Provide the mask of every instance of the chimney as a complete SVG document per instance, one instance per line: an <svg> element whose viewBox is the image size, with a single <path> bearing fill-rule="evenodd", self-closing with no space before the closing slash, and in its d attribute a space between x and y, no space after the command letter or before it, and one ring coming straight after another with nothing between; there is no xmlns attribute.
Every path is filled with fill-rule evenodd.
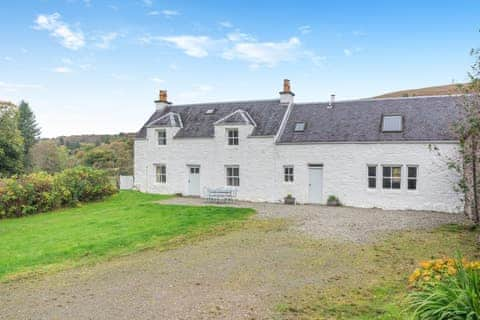
<svg viewBox="0 0 480 320"><path fill-rule="evenodd" d="M160 90L159 93L159 99L155 101L156 109L157 111L161 111L171 104L172 103L167 100L167 91L165 90Z"/></svg>
<svg viewBox="0 0 480 320"><path fill-rule="evenodd" d="M333 108L335 101L335 94L331 94L330 97L330 101L328 105L329 110L331 108Z"/></svg>
<svg viewBox="0 0 480 320"><path fill-rule="evenodd" d="M280 103L285 104L293 103L294 99L294 95L295 95L291 90L290 84L290 80L286 79L284 79L283 84L283 91L280 92Z"/></svg>

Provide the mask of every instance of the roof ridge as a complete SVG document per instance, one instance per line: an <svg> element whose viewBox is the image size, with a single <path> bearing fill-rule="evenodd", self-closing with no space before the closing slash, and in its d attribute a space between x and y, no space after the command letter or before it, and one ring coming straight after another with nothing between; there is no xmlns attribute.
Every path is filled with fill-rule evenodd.
<svg viewBox="0 0 480 320"><path fill-rule="evenodd" d="M448 95L437 95L421 96L399 97L377 98L362 98L356 99L338 100L334 103L353 102L367 101L371 101L396 100L404 100L423 99L432 98L453 97L459 97L465 95L463 94L452 94ZM327 101L320 101L318 102L307 102L293 103L296 105L300 105L321 104L328 104L331 102Z"/></svg>
<svg viewBox="0 0 480 320"><path fill-rule="evenodd" d="M209 102L198 103L182 104L173 104L169 105L170 110L174 110L176 108L174 107L194 106L211 105L224 104L245 103L256 102L260 102L279 101L279 99L259 99L255 100L243 100L229 101Z"/></svg>

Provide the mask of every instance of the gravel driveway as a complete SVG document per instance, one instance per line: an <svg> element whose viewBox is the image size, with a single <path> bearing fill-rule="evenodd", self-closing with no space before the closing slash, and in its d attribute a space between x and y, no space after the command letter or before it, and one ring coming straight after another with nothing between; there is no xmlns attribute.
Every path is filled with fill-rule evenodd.
<svg viewBox="0 0 480 320"><path fill-rule="evenodd" d="M422 211L404 211L342 207L332 207L316 205L300 205L292 206L279 204L246 202L237 202L227 205L254 208L259 214L255 216L260 219L277 218L286 218L292 221L291 229L303 232L315 238L345 240L359 243L373 241L378 236L387 232L405 230L432 228L449 223L466 223L465 215ZM162 201L162 203L193 205L206 205L205 201L199 198L180 197Z"/></svg>
<svg viewBox="0 0 480 320"><path fill-rule="evenodd" d="M381 232L410 228L433 227L443 223L464 221L461 216L426 212L393 212L377 210L345 208L331 208L319 206L287 206L268 204L240 203L236 205L254 207L260 214L243 229L168 251L161 252L155 249L117 258L92 266L87 266L40 277L0 284L0 319L272 319L277 303L294 297L305 288L311 286L318 288L333 284L351 274L351 262L370 259L364 254L361 241L370 241ZM202 205L200 199L179 198L169 200L170 203ZM371 271L368 263L364 263L366 269L356 266L355 278ZM288 227L283 223L270 217L288 218Z"/></svg>

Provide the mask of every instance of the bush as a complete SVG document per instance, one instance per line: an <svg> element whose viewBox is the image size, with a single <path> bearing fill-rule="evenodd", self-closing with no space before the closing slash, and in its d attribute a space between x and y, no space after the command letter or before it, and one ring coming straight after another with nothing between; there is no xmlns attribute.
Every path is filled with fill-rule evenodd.
<svg viewBox="0 0 480 320"><path fill-rule="evenodd" d="M414 290L409 295L409 300L410 308L413 312L413 318L421 320L446 319L457 319L480 320L480 261L469 262L465 259L437 259L421 263L421 268L416 269L414 273L410 276L410 283Z"/></svg>
<svg viewBox="0 0 480 320"><path fill-rule="evenodd" d="M18 217L48 211L63 206L71 206L75 205L79 202L85 202L99 199L112 194L116 192L116 188L111 184L107 175L102 171L90 168L78 167L73 169L69 169L55 175L50 175L46 173L35 173L24 176L15 176L11 178L0 180L0 218L11 217Z"/></svg>

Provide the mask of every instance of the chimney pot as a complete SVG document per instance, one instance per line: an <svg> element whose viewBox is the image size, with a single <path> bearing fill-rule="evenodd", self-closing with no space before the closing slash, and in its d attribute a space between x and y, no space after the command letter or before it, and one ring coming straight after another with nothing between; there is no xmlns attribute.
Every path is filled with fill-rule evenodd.
<svg viewBox="0 0 480 320"><path fill-rule="evenodd" d="M171 104L168 100L167 97L167 91L165 90L160 90L159 93L159 99L155 101L156 109L157 111L161 111L165 109L167 106Z"/></svg>
<svg viewBox="0 0 480 320"><path fill-rule="evenodd" d="M280 92L280 103L284 104L288 104L293 103L293 98L295 94L291 91L291 89L290 80L286 79L284 79L283 84L283 91Z"/></svg>

